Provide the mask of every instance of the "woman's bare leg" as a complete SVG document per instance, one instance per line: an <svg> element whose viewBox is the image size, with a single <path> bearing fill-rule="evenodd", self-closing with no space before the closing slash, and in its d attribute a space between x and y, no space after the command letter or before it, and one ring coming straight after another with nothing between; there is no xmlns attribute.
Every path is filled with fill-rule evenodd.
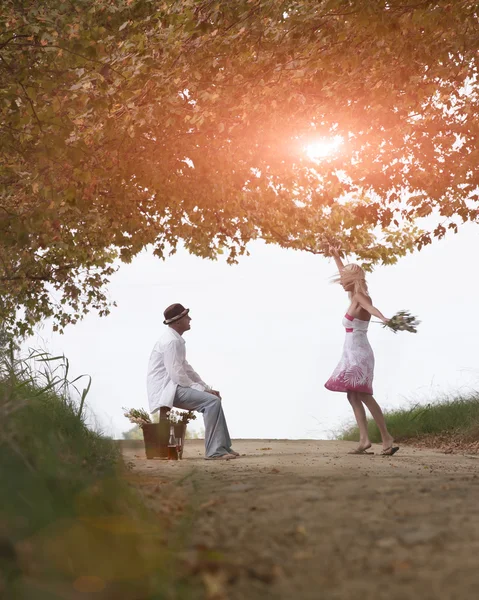
<svg viewBox="0 0 479 600"><path fill-rule="evenodd" d="M381 435L382 441L383 449L391 448L394 440L387 428L383 413L379 405L371 394L359 393L357 395L359 400L366 405L378 427Z"/></svg>
<svg viewBox="0 0 479 600"><path fill-rule="evenodd" d="M369 439L366 414L363 405L356 392L348 391L347 394L348 399L352 407L358 427L360 435L359 445L356 451L361 451L366 450L371 447L371 443Z"/></svg>

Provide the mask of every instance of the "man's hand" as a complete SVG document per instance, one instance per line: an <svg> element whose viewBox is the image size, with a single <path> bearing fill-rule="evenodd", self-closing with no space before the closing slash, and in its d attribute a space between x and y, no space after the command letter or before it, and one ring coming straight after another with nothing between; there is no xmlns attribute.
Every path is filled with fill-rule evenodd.
<svg viewBox="0 0 479 600"><path fill-rule="evenodd" d="M219 391L211 389L210 393L216 396L221 399L221 396Z"/></svg>

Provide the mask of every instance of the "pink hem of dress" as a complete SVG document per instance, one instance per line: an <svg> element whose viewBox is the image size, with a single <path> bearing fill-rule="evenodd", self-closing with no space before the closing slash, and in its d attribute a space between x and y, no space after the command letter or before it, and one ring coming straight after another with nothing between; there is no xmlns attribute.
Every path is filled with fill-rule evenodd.
<svg viewBox="0 0 479 600"><path fill-rule="evenodd" d="M340 382L336 380L337 381L330 381L326 382L325 387L327 389L334 392L339 392L346 393L349 391L351 391L373 395L373 391L372 387L364 386L357 386L354 388L350 387L346 387L345 385Z"/></svg>

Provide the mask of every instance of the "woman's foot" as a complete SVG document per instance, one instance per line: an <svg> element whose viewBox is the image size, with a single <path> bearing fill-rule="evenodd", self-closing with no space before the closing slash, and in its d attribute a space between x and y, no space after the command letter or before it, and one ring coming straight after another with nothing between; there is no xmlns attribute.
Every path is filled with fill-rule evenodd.
<svg viewBox="0 0 479 600"><path fill-rule="evenodd" d="M382 443L383 451L385 451L389 449L394 446L394 438L390 436L382 439Z"/></svg>
<svg viewBox="0 0 479 600"><path fill-rule="evenodd" d="M369 442L364 442L359 444L359 446L354 450L347 453L350 454L355 454L353 455L362 454L374 454L371 452L366 452L370 447L371 449L371 442L367 441Z"/></svg>

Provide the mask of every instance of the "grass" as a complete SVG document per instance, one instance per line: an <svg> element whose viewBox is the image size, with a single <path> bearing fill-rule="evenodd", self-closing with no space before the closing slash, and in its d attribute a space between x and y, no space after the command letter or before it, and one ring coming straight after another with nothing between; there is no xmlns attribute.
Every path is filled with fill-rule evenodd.
<svg viewBox="0 0 479 600"><path fill-rule="evenodd" d="M41 376L25 361L13 359L13 354L4 353L0 362L0 597L34 600L55 600L94 596L99 599L131 600L135 599L150 600L190 598L193 590L177 578L173 553L165 547L165 533L157 517L146 508L143 499L128 482L118 446L115 442L88 428L79 409L80 403L73 401L64 377L56 376ZM80 402L85 402L85 394L81 393Z"/></svg>
<svg viewBox="0 0 479 600"><path fill-rule="evenodd" d="M418 438L422 436L445 434L458 434L466 441L474 441L479 440L479 393L466 396L458 396L451 398L443 398L423 406L416 404L410 408L394 410L385 412L385 417L388 428L396 441ZM356 425L348 428L339 435L339 439L350 441L355 441L359 439L359 432ZM368 427L370 438L373 443L379 443L381 440L378 428L372 419L368 419Z"/></svg>

